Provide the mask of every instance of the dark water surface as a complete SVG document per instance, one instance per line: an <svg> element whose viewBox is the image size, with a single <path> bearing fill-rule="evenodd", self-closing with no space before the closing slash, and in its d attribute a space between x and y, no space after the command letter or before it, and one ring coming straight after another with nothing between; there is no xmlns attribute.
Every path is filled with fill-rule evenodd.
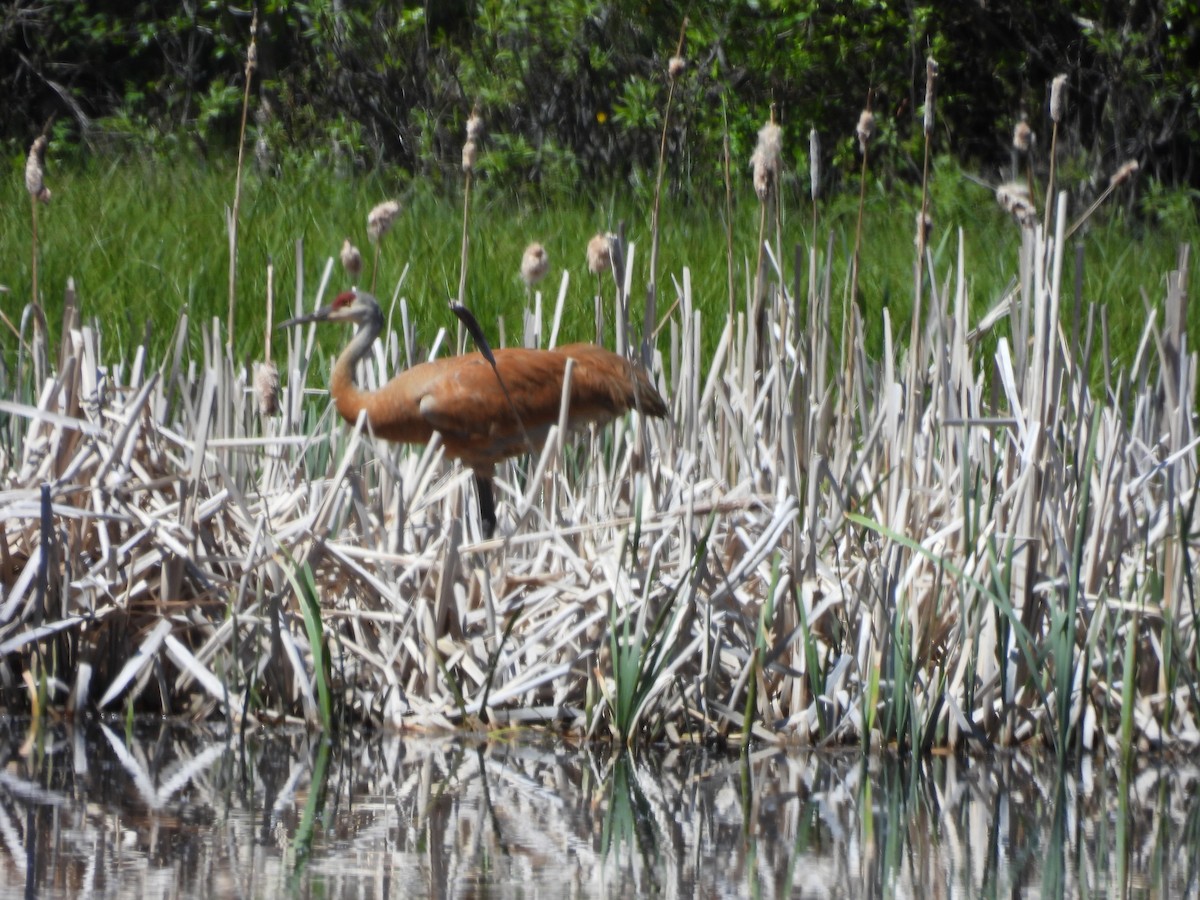
<svg viewBox="0 0 1200 900"><path fill-rule="evenodd" d="M560 742L475 742L459 738L360 736L332 746L307 733L259 733L230 737L208 726L110 724L84 730L52 725L40 742L29 737L26 723L0 719L0 897L332 897L888 897L1186 897L1200 894L1200 768L1195 760L1140 760L1124 778L1119 767L1086 760L1060 778L1052 758L1001 755L987 760L935 757L919 764L889 756L759 750L746 759L697 750L649 752L632 761Z"/></svg>

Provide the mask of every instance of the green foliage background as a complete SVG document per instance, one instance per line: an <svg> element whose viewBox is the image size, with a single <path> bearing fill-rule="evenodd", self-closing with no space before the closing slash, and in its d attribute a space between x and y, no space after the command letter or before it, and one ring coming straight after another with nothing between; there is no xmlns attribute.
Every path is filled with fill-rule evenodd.
<svg viewBox="0 0 1200 900"><path fill-rule="evenodd" d="M794 169L807 172L807 134L813 126L825 136L826 169L834 186L854 168L853 125L870 91L880 127L879 164L897 178L917 177L925 56L939 60L938 144L987 176L1008 163L1008 137L1019 114L1048 138L1045 108L1049 80L1060 71L1070 75L1070 105L1066 147L1104 172L1132 156L1158 181L1197 186L1196 146L1200 140L1200 4L1196 0L946 3L791 0L737 0L716 5L610 0L394 2L347 0L290 3L273 1L260 4L254 134L276 156L299 154L313 165L390 166L437 180L457 169L465 119L476 103L489 123L487 175L514 187L568 188L583 178L645 179L657 156L670 55L674 55L685 16L687 75L679 81L669 143L674 188L719 186L726 120L735 161L747 159L754 134L774 102ZM0 138L19 154L51 119L58 145L141 154L191 150L212 154L236 141L251 10L220 2L61 3L15 0L0 8Z"/></svg>

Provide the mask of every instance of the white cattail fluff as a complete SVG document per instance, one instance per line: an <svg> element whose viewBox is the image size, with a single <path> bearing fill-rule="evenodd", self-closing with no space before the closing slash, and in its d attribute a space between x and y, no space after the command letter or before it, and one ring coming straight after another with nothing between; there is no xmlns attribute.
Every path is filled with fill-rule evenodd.
<svg viewBox="0 0 1200 900"><path fill-rule="evenodd" d="M542 244L535 242L528 245L523 254L520 271L521 277L526 285L530 286L542 280L549 271L549 256Z"/></svg>
<svg viewBox="0 0 1200 900"><path fill-rule="evenodd" d="M35 139L30 148L25 170L25 181L27 190L34 199L47 204L50 199L51 193L44 183L44 162L46 149L48 141L45 135L40 135Z"/></svg>
<svg viewBox="0 0 1200 900"><path fill-rule="evenodd" d="M358 248L351 243L349 239L345 239L340 254L340 259L344 269L351 279L352 282L357 283L357 280L362 270L362 258L361 253Z"/></svg>
<svg viewBox="0 0 1200 900"><path fill-rule="evenodd" d="M470 173L474 171L475 166L477 159L477 145L475 141L468 139L464 145L462 151L462 169L464 173Z"/></svg>
<svg viewBox="0 0 1200 900"><path fill-rule="evenodd" d="M927 77L924 110L924 133L928 135L932 134L934 126L934 112L935 84L938 72L938 64L931 56L927 61Z"/></svg>
<svg viewBox="0 0 1200 900"><path fill-rule="evenodd" d="M1137 160L1129 160L1117 169L1111 177L1109 184L1110 188L1115 188L1131 177L1135 173L1139 170L1139 164Z"/></svg>
<svg viewBox="0 0 1200 900"><path fill-rule="evenodd" d="M1026 120L1023 119L1018 122L1014 128L1012 144L1014 149L1020 153L1028 153L1031 147L1033 138L1033 133L1031 128Z"/></svg>
<svg viewBox="0 0 1200 900"><path fill-rule="evenodd" d="M400 210L400 204L392 199L379 204L371 210L368 216L368 237L373 242L378 242L390 229Z"/></svg>
<svg viewBox="0 0 1200 900"><path fill-rule="evenodd" d="M860 115L856 128L856 132L861 152L865 154L869 143L874 134L875 128L875 118L872 112L868 109L864 109Z"/></svg>
<svg viewBox="0 0 1200 900"><path fill-rule="evenodd" d="M1062 120L1065 110L1066 100L1065 98L1067 75L1061 73L1053 79L1051 87L1050 114L1053 122L1058 123Z"/></svg>
<svg viewBox="0 0 1200 900"><path fill-rule="evenodd" d="M279 409L278 399L280 386L279 371L273 362L268 361L261 363L256 363L254 369L254 380L256 396L260 413L263 417L274 415Z"/></svg>
<svg viewBox="0 0 1200 900"><path fill-rule="evenodd" d="M599 233L592 237L587 246L586 255L588 268L591 273L599 275L612 269L612 243L616 236L609 233Z"/></svg>
<svg viewBox="0 0 1200 900"><path fill-rule="evenodd" d="M686 62L681 56L674 56L670 58L668 65L668 72L670 79L674 80L681 76L686 69Z"/></svg>
<svg viewBox="0 0 1200 900"><path fill-rule="evenodd" d="M772 186L777 185L782 165L782 128L770 120L760 129L756 146L751 158L754 188L760 200L765 200Z"/></svg>
<svg viewBox="0 0 1200 900"><path fill-rule="evenodd" d="M468 141L477 141L482 137L484 125L483 119L477 113L473 112L468 119L466 125L466 133Z"/></svg>
<svg viewBox="0 0 1200 900"><path fill-rule="evenodd" d="M999 186L996 190L996 199L1001 208L1012 215L1023 227L1034 227L1037 223L1037 212L1032 200L1028 187L1022 182L1009 182Z"/></svg>
<svg viewBox="0 0 1200 900"><path fill-rule="evenodd" d="M818 132L815 128L810 130L810 186L811 198L815 202L819 196L820 184L820 141Z"/></svg>

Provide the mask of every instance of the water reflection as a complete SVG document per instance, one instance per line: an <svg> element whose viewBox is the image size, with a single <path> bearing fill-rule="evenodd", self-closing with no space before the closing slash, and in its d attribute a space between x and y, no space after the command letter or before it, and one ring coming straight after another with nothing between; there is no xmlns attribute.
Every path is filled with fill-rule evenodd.
<svg viewBox="0 0 1200 900"><path fill-rule="evenodd" d="M0 896L270 896L282 893L336 897L435 896L814 896L1195 896L1200 887L1195 847L1200 845L1199 769L1189 761L1142 763L1128 775L1088 760L1060 779L1052 760L1018 756L983 761L936 757L916 765L890 757L762 751L745 760L699 750L654 752L634 761L567 744L376 736L332 746L304 733L228 735L207 726L100 726L87 732L57 725L36 741L16 722L0 720Z"/></svg>

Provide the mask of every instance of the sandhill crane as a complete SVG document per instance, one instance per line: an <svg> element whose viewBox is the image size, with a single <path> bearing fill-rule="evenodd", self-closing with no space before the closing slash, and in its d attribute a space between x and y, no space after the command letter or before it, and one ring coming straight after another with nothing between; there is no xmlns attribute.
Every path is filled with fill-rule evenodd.
<svg viewBox="0 0 1200 900"><path fill-rule="evenodd" d="M358 329L333 366L330 391L340 415L352 425L364 409L374 435L394 442L424 444L440 432L447 457L459 459L474 471L484 535L491 538L496 522L492 484L495 463L542 446L551 426L558 422L567 359L574 360L570 383L569 422L574 428L589 423L604 424L636 407L643 415L664 418L669 410L644 371L623 357L594 344L579 343L548 350L512 348L494 351L496 370L480 352L421 363L398 374L376 391L362 391L354 382L355 367L382 330L384 319L377 300L365 291L353 290L339 294L331 305L279 324L279 328L310 322L353 322Z"/></svg>

